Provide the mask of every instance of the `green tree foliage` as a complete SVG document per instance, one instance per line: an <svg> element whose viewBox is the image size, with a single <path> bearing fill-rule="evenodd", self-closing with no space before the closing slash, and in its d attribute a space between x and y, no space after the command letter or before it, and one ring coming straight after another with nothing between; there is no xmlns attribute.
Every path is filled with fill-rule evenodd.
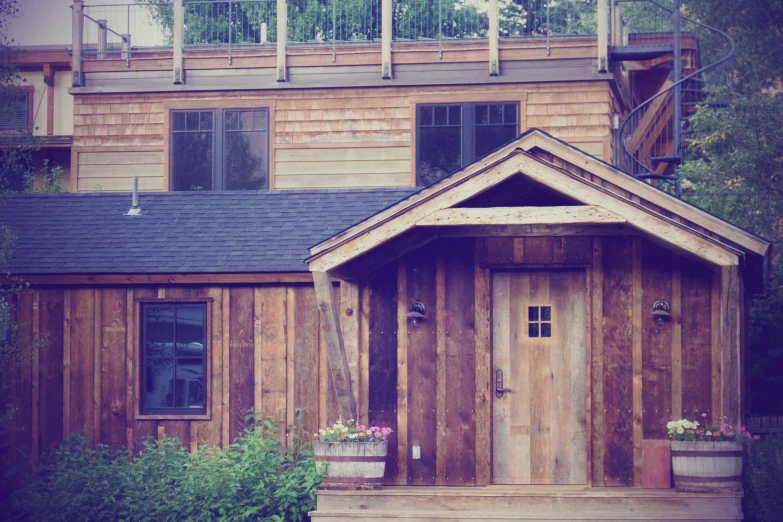
<svg viewBox="0 0 783 522"><path fill-rule="evenodd" d="M43 457L41 466L34 474L24 473L6 476L9 494L0 500L0 517L4 520L33 520L41 522L71 520L114 521L237 521L296 522L305 519L308 512L316 508L315 493L322 477L316 470L311 447L304 441L300 413L297 425L288 426L294 440L291 447L281 446L277 424L249 416L251 424L233 444L226 449L203 447L191 454L177 439L147 440L142 451L129 461L126 450L112 450L104 446L90 449L84 436L76 434Z"/></svg>
<svg viewBox="0 0 783 522"><path fill-rule="evenodd" d="M687 159L681 170L687 190L686 198L701 207L773 241L778 251L783 241L783 135L780 131L783 126L783 40L783 2L776 0L751 0L743 2L728 0L683 0L684 8L690 16L727 32L737 43L736 65L733 72L734 93L716 90L708 95L708 101L730 102L728 109L705 104L692 119L693 127ZM783 307L783 264L779 253L773 253L768 291L754 300L752 308L751 347L749 361L751 410L756 414L783 414L780 398L783 388Z"/></svg>
<svg viewBox="0 0 783 522"><path fill-rule="evenodd" d="M783 512L783 494L780 487L783 482L783 435L764 437L759 441L749 446L743 480L744 484L743 514L747 522L778 522Z"/></svg>

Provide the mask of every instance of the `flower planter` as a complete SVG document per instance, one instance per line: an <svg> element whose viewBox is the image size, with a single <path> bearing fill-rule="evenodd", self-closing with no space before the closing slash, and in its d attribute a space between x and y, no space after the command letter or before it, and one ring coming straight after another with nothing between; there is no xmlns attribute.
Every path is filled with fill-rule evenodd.
<svg viewBox="0 0 783 522"><path fill-rule="evenodd" d="M331 442L315 441L314 446L314 454L317 467L319 471L326 467L326 476L321 483L321 489L344 489L348 490L365 489L379 489L383 481L387 448L387 441L369 442Z"/></svg>
<svg viewBox="0 0 783 522"><path fill-rule="evenodd" d="M672 467L676 490L686 492L732 492L741 491L741 484L743 449L742 443L725 441L719 442L703 442L671 441Z"/></svg>

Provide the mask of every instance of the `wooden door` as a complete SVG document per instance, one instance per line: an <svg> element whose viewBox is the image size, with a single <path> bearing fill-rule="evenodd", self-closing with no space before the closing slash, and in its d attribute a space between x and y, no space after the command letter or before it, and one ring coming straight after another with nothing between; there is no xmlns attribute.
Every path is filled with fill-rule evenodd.
<svg viewBox="0 0 783 522"><path fill-rule="evenodd" d="M587 323L586 278L583 271L533 271L529 272L497 272L493 277L493 484L587 484L586 428L587 361L586 356ZM503 387L512 389L499 398L496 394L498 371L503 372Z"/></svg>

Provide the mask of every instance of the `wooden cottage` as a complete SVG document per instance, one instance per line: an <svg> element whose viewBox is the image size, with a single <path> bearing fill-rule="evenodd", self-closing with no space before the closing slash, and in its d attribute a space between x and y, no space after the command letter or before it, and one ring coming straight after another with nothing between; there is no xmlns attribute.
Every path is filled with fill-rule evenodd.
<svg viewBox="0 0 783 522"><path fill-rule="evenodd" d="M595 7L597 24L569 30L547 4L515 30L494 0L465 34L413 32L400 18L413 0L365 1L371 23L359 35L337 39L338 27L307 38L287 0L264 3L277 17L239 24L228 37L190 33L185 19L202 16L203 2L174 0L164 15L138 4L116 11L73 1L73 127L70 195L21 195L0 206L0 217L18 236L8 270L32 284L13 309L28 339L45 339L46 345L20 373L15 395L21 406L14 446L34 459L72 432L85 430L90 443L138 449L144 437L177 436L187 447L229 445L245 426L244 413L255 407L285 427L302 407L308 432L348 417L393 428L383 490L367 492L320 492L313 520L741 520L740 494L691 494L647 488L667 422L681 417L738 420L743 416L748 299L762 289L771 244L671 195L650 183L671 183L677 194L683 122L706 93L685 83L705 74L694 33L643 29L621 14L621 2L577 2L583 8ZM171 19L170 40L127 31ZM139 177L139 206L133 210L129 189ZM414 305L425 317L406 317ZM639 1L654 11L659 3Z"/></svg>

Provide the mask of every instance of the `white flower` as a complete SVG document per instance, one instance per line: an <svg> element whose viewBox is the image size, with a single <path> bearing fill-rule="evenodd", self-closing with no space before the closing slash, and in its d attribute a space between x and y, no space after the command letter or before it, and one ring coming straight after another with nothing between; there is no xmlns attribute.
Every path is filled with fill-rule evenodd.
<svg viewBox="0 0 783 522"><path fill-rule="evenodd" d="M677 433L679 434L683 434L684 433L684 429L682 427L678 427L677 429Z"/></svg>

